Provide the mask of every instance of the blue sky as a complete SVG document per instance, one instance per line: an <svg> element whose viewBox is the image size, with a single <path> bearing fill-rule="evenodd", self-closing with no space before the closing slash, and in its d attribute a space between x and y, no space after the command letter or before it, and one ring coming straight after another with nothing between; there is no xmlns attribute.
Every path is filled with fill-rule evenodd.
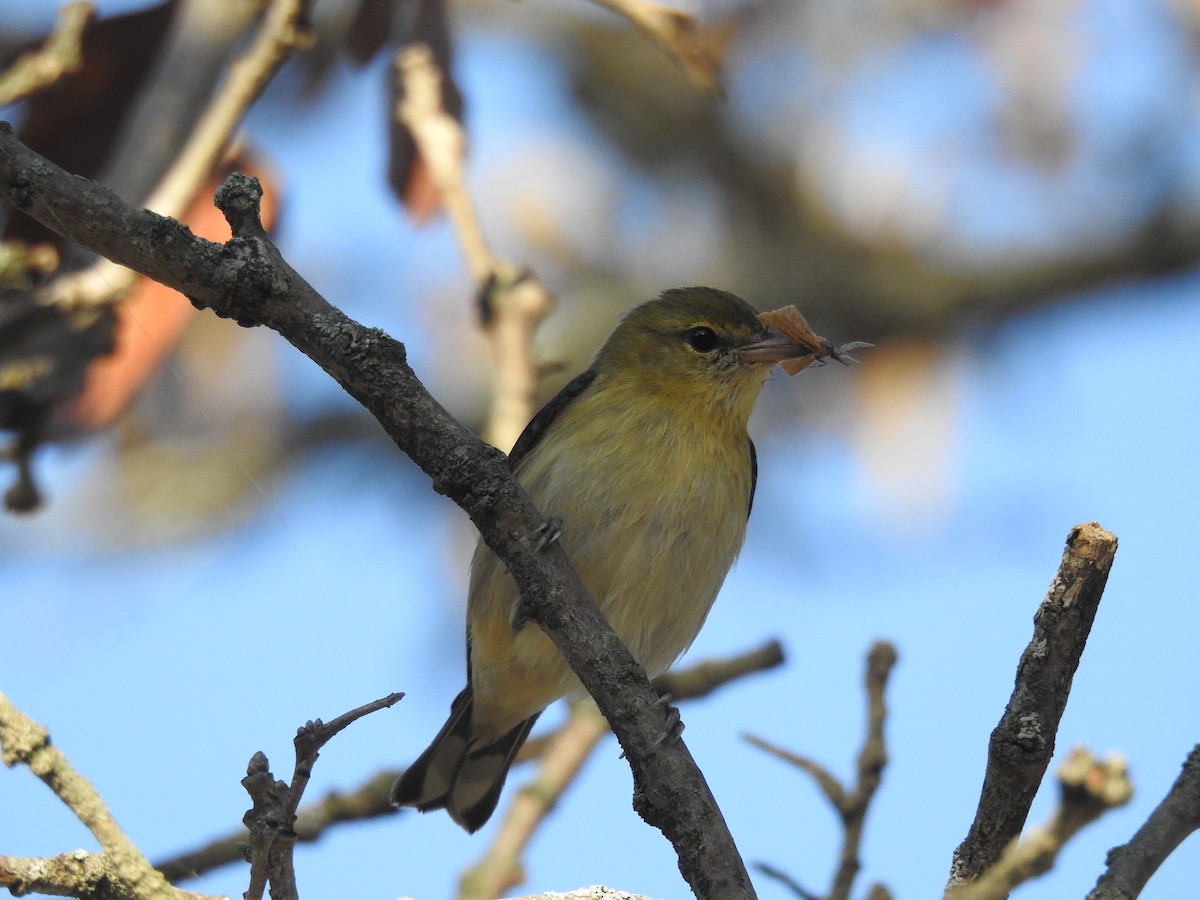
<svg viewBox="0 0 1200 900"><path fill-rule="evenodd" d="M1127 755L1137 791L1133 801L1074 840L1053 872L1014 895L1034 900L1083 895L1101 870L1106 849L1127 839L1169 786L1199 735L1195 694L1195 601L1184 565L1195 543L1188 524L1199 486L1200 401L1193 361L1200 320L1196 271L1141 284L1113 287L946 340L926 373L931 431L894 432L861 417L854 379L870 376L870 354L857 374L831 368L769 383L755 423L761 479L746 549L686 661L731 654L778 636L788 652L788 665L683 708L686 736L748 861L765 860L821 891L834 868L838 825L809 781L740 741L748 730L849 773L862 731L862 658L873 639L892 639L901 651L890 694L891 763L868 823L862 884L881 879L900 897L936 897L977 800L987 743L1070 526L1094 518L1121 538L1116 562L1059 734L1059 759L1074 742ZM435 732L462 680L461 607L470 525L401 455L345 446L312 454L265 485L257 509L227 530L183 543L143 543L115 551L73 499L104 471L115 437L88 446L48 450L40 461L52 506L35 520L0 520L0 632L24 636L0 654L0 689L51 730L56 742L105 795L118 819L151 857L168 856L236 826L247 804L238 782L253 751L265 750L279 775L290 771L292 733L307 718L332 716L396 689L408 698L345 731L321 754L309 799L410 760ZM466 321L469 285L446 228L413 231L383 189L379 68L340 78L318 105L298 110L270 104L252 115L250 133L281 170L288 192L281 243L290 260L337 304L408 342L417 370L454 409L461 389L436 334L444 322ZM481 28L463 40L460 75L471 102L472 178L486 222L504 253L521 246L502 202L521 182L576 224L612 202L638 233L591 252L629 253L656 232L643 215L677 216L676 198L651 197L572 112L564 79L550 51L519 34ZM601 883L658 897L686 897L670 847L631 812L628 770L609 739L528 853L526 892ZM489 832L467 837L442 815L410 815L341 829L296 853L300 887L309 896L448 898L458 872L483 852ZM964 52L943 47L915 61L900 57L847 83L838 134L872 172L887 134L906 141L909 200L937 175L921 168L923 141L966 135L987 87L963 76ZM1152 52L1181 40L1160 13L1140 15L1129 3L1084 3L1099 36L1128 35L1130 59L1106 70L1113 108L1100 111L1087 90L1077 108L1103 150L1170 119L1178 171L1190 172L1196 121L1169 85L1182 77ZM961 187L951 210L975 197L980 230L961 225L970 248L1055 245L1089 196L1110 204L1163 189L1096 166L1048 201L963 156L980 193ZM47 855L93 842L35 778L22 770L0 772L0 851ZM300 415L350 404L323 374L278 339L264 338L289 408ZM1175 853L1142 895L1157 900L1189 896L1200 879L1200 847L1193 838ZM959 88L923 136L902 114L948 76ZM567 201L534 179L561 161L587 187ZM191 886L240 896L246 872L234 866ZM732 104L747 129L762 121L738 102L740 78L768 78L748 65L733 72ZM686 255L640 271L674 284ZM1046 818L1054 795L1041 792L1030 823ZM1151 125L1141 124L1147 94L1161 98ZM758 878L762 898L787 897L785 890ZM577 299L565 295L559 317L582 313ZM894 450L892 464L879 468L879 446ZM703 195L683 208L704 211Z"/></svg>

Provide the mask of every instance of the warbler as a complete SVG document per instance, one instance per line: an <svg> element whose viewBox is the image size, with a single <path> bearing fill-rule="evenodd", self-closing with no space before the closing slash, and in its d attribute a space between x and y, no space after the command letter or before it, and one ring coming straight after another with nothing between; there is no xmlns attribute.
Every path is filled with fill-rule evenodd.
<svg viewBox="0 0 1200 900"><path fill-rule="evenodd" d="M662 672L694 641L743 542L756 484L756 454L746 426L761 386L774 363L812 353L811 349L765 326L748 303L730 293L704 286L669 290L629 312L598 351L589 368L564 387L530 422L508 455L513 472L540 511L562 522L559 540L585 586L613 629L651 677ZM469 833L478 830L493 813L510 766L541 711L558 698L584 690L551 640L535 626L513 627L520 596L506 567L481 539L471 565L467 618L467 686L453 702L449 719L433 741L392 787L391 802L425 811L443 808Z"/></svg>

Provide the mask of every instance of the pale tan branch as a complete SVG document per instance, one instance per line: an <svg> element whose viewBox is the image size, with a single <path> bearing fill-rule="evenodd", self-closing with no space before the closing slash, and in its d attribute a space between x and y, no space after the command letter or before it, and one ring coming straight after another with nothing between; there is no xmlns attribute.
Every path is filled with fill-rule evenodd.
<svg viewBox="0 0 1200 900"><path fill-rule="evenodd" d="M542 372L533 352L533 335L538 325L553 310L554 296L531 271L497 259L489 247L464 178L465 137L460 124L442 107L442 75L428 46L414 43L397 54L396 64L403 90L396 114L408 130L449 215L470 272L477 285L484 329L493 348L495 373L491 406L483 437L495 446L508 451L536 410L537 389Z"/></svg>
<svg viewBox="0 0 1200 900"><path fill-rule="evenodd" d="M544 751L539 768L533 780L522 786L505 813L502 823L485 855L462 875L459 884L459 900L492 900L523 881L522 856L537 829L578 774L596 746L609 732L608 724L591 701L574 704L568 723L555 734Z"/></svg>
<svg viewBox="0 0 1200 900"><path fill-rule="evenodd" d="M24 765L48 786L97 839L104 852L105 864L110 869L123 897L152 898L178 898L182 894L169 884L162 874L154 869L113 818L104 801L91 783L74 769L61 751L51 743L48 731L15 707L4 695L0 692L0 758L6 766ZM94 863L86 862L75 865L76 874L82 879L69 890L63 885L61 895L86 896L87 878L95 873ZM67 856L54 858L64 861L59 873L73 871ZM3 866L11 870L14 862L8 859Z"/></svg>
<svg viewBox="0 0 1200 900"><path fill-rule="evenodd" d="M179 218L228 152L235 132L245 114L292 52L312 45L313 37L304 24L309 0L272 0L254 41L244 54L232 64L225 82L197 121L188 140L143 206L164 216ZM130 292L138 276L131 270L102 258L88 268L56 280L47 286L42 296L44 302L71 307L108 304L120 300Z"/></svg>
<svg viewBox="0 0 1200 900"><path fill-rule="evenodd" d="M1075 834L1109 810L1128 803L1133 791L1124 760L1114 755L1099 761L1085 748L1075 748L1060 767L1057 777L1060 789L1060 800L1045 826L1008 845L996 863L975 880L952 887L945 894L946 900L1005 900L1013 888L1025 881L1049 871L1061 849Z"/></svg>
<svg viewBox="0 0 1200 900"><path fill-rule="evenodd" d="M670 57L696 87L720 93L720 72L723 62L727 37L723 30L702 28L690 14L649 0L591 0L625 18Z"/></svg>
<svg viewBox="0 0 1200 900"><path fill-rule="evenodd" d="M13 103L52 85L65 75L78 70L83 63L82 38L84 29L94 13L94 6L89 2L73 2L60 8L54 30L41 47L23 54L0 77L0 107Z"/></svg>

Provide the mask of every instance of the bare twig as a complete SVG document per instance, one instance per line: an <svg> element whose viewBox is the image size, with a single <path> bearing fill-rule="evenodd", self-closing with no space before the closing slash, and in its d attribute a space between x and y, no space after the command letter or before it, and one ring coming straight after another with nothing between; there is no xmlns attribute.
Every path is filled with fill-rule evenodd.
<svg viewBox="0 0 1200 900"><path fill-rule="evenodd" d="M538 386L542 371L533 354L533 335L539 323L554 309L554 296L531 271L497 259L488 245L467 188L463 171L465 137L459 122L442 108L442 75L428 46L414 43L398 53L396 63L403 89L397 113L410 134L448 213L479 294L482 321L493 350L495 373L491 408L483 434L485 439L502 450L510 448L534 413Z"/></svg>
<svg viewBox="0 0 1200 900"><path fill-rule="evenodd" d="M88 780L77 772L58 748L51 743L47 730L19 710L0 692L0 758L6 766L25 765L52 790L99 842L103 854L67 854L41 861L40 867L25 859L0 857L0 886L31 891L36 881L41 891L76 897L92 896L91 889L101 877L111 888L110 896L124 898L179 898L188 895L173 887L150 864L114 819L103 799Z"/></svg>
<svg viewBox="0 0 1200 900"><path fill-rule="evenodd" d="M689 13L647 0L591 0L596 4L606 8L627 19L652 42L659 46L678 66L697 88L721 93L719 78L725 51L726 37L722 30L701 28Z"/></svg>
<svg viewBox="0 0 1200 900"><path fill-rule="evenodd" d="M179 218L228 151L235 131L245 114L292 52L309 47L314 40L306 25L309 0L272 0L255 40L242 57L232 64L227 79L196 123L188 140L152 193L143 203L146 208L165 216ZM42 293L42 301L70 307L108 304L120 300L130 292L137 278L136 273L107 259L102 259L87 268L55 280Z"/></svg>
<svg viewBox="0 0 1200 900"><path fill-rule="evenodd" d="M250 885L244 895L249 900L259 900L269 882L273 900L287 900L297 895L293 862L293 850L297 837L294 827L298 807L320 751L329 740L346 727L365 715L393 706L404 694L394 693L341 715L327 725L318 719L309 722L299 729L294 740L296 759L291 785L275 780L269 770L267 758L261 751L254 754L242 783L254 802L244 819L249 832Z"/></svg>
<svg viewBox="0 0 1200 900"><path fill-rule="evenodd" d="M54 31L39 49L23 54L0 76L0 107L16 102L53 84L65 75L79 69L82 64L82 38L84 29L94 13L94 8L91 2L73 2L60 8Z"/></svg>
<svg viewBox="0 0 1200 900"><path fill-rule="evenodd" d="M1200 745L1196 745L1189 754L1178 777L1164 798L1128 843L1110 851L1106 860L1107 868L1093 889L1087 896L1087 900L1132 900L1138 896L1155 871L1182 841L1200 828Z"/></svg>
<svg viewBox="0 0 1200 900"><path fill-rule="evenodd" d="M389 801L390 790L401 772L388 770L374 774L366 783L350 791L329 793L319 801L301 808L297 813L294 829L299 842L316 841L326 829L340 822L358 821L401 813ZM657 690L671 693L673 701L679 702L702 697L744 676L776 667L784 661L782 648L778 641L770 641L757 648L724 660L706 660L682 670L661 675L653 682ZM191 851L157 863L156 867L174 883L244 859L243 850L249 840L249 831L243 828ZM523 762L555 752L552 748L563 729L534 738L523 747L517 762ZM606 724L602 736L609 732Z"/></svg>
<svg viewBox="0 0 1200 900"><path fill-rule="evenodd" d="M950 888L946 893L946 900L1005 900L1013 888L1025 881L1049 871L1062 847L1080 830L1107 811L1125 804L1133 794L1124 761L1119 756L1098 760L1085 748L1075 748L1057 772L1061 799L1045 825L1024 838L1009 845L996 863L976 879Z"/></svg>
<svg viewBox="0 0 1200 900"><path fill-rule="evenodd" d="M977 877L997 862L1005 848L1018 837L1025 823L1028 812L1052 756L1059 722L1117 549L1117 538L1094 523L1086 523L1071 529L1059 569L1035 617L1034 633L1019 662L1013 693L1001 719L990 737L987 766L976 816L964 841L955 851L948 888Z"/></svg>
<svg viewBox="0 0 1200 900"><path fill-rule="evenodd" d="M777 757L793 764L811 776L843 822L843 837L838 866L826 900L847 900L861 866L858 856L862 841L866 815L887 763L887 754L884 730L887 714L885 694L888 680L898 658L895 646L885 641L877 641L868 652L865 685L868 698L866 735L857 760L855 784L852 789L843 786L828 769L809 758L782 749L755 736L747 735L746 740ZM799 885L774 868L766 868L760 865L759 869L774 878L783 880L803 897L805 893ZM872 891L887 890L876 884Z"/></svg>

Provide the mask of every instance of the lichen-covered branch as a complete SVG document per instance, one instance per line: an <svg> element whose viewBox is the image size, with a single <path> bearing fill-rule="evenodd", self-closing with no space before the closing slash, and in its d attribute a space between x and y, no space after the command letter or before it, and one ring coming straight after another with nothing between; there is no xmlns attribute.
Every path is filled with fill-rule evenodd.
<svg viewBox="0 0 1200 900"><path fill-rule="evenodd" d="M118 824L102 798L89 781L77 772L60 749L52 744L47 730L14 706L7 697L0 693L0 760L7 766L23 765L47 785L99 842L102 854L70 853L47 859L31 859L0 856L0 885L17 894L35 890L62 896L91 897L98 885L108 888L105 896L134 900L175 900L196 895L179 891L154 869Z"/></svg>
<svg viewBox="0 0 1200 900"><path fill-rule="evenodd" d="M961 883L947 891L945 900L1006 900L1011 890L1025 881L1049 871L1062 848L1080 830L1107 811L1125 804L1132 797L1132 788L1124 761L1116 756L1098 760L1086 748L1075 748L1063 763L1058 774L1060 800L1046 824L1029 835L1009 844L997 862L976 879Z"/></svg>
<svg viewBox="0 0 1200 900"><path fill-rule="evenodd" d="M1001 719L990 738L986 770L976 816L964 841L954 853L948 888L977 877L996 863L1005 849L1022 831L1031 805L1054 752L1056 735L1074 677L1100 601L1117 548L1117 538L1094 522L1078 525L1069 532L1061 564L1034 619L1034 633L1019 662L1013 692Z"/></svg>

